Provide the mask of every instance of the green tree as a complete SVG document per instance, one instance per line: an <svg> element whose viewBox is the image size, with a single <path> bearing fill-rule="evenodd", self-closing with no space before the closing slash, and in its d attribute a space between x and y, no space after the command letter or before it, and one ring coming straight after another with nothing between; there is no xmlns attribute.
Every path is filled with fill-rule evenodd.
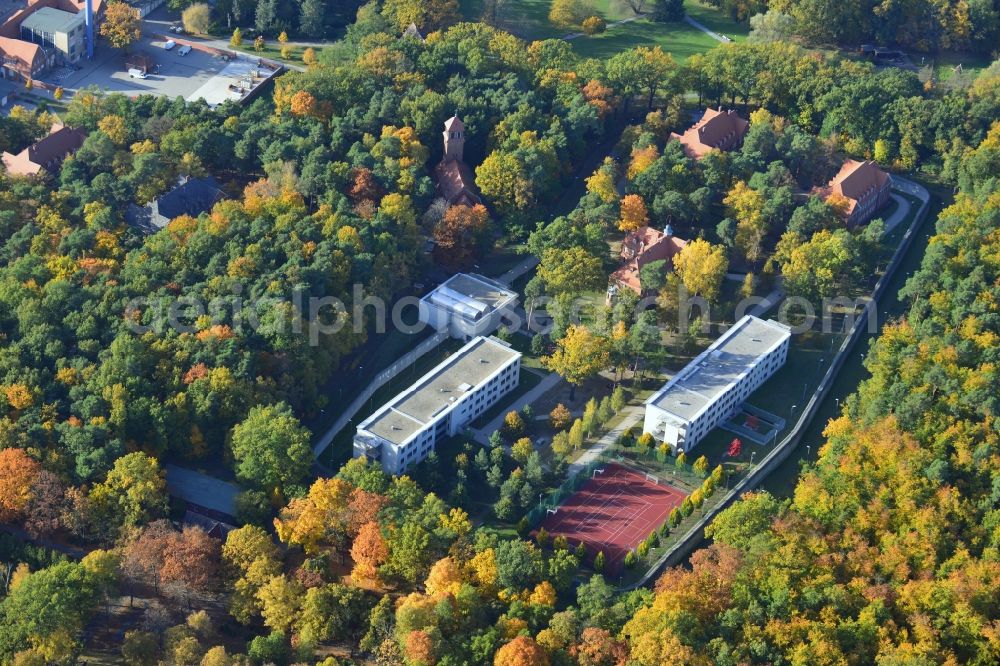
<svg viewBox="0 0 1000 666"><path fill-rule="evenodd" d="M601 260L581 247L574 246L567 249L557 248L549 248L543 252L538 270L538 275L544 283L548 292L553 295L566 294L578 294L585 291L599 289L606 278Z"/></svg>
<svg viewBox="0 0 1000 666"><path fill-rule="evenodd" d="M325 28L324 5L322 0L304 0L300 6L300 31L309 38L320 38L325 32Z"/></svg>
<svg viewBox="0 0 1000 666"><path fill-rule="evenodd" d="M105 480L92 488L89 498L96 515L94 519L105 520L118 525L133 527L143 525L166 514L167 504L166 482L157 460L141 452L134 452L117 459Z"/></svg>
<svg viewBox="0 0 1000 666"><path fill-rule="evenodd" d="M594 559L593 564L593 568L595 572L599 573L603 572L606 564L604 550L598 552Z"/></svg>
<svg viewBox="0 0 1000 666"><path fill-rule="evenodd" d="M258 406L251 409L247 417L233 429L231 444L237 476L242 480L267 490L281 490L288 486L303 481L307 476L313 461L312 449L309 445L309 433L293 415L287 404L280 403L275 405Z"/></svg>

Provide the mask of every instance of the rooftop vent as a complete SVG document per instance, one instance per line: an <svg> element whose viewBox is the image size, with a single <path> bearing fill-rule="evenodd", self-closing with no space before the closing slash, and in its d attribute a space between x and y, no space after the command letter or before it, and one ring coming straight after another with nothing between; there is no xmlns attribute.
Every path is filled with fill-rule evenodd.
<svg viewBox="0 0 1000 666"><path fill-rule="evenodd" d="M439 388L439 392L444 393L450 393L451 391L451 389L445 388L441 387L443 388Z"/></svg>
<svg viewBox="0 0 1000 666"><path fill-rule="evenodd" d="M394 425L390 428L394 431L400 431L403 429L399 427L395 425Z"/></svg>
<svg viewBox="0 0 1000 666"><path fill-rule="evenodd" d="M753 342L761 342L762 340L760 338L754 337L752 339Z"/></svg>
<svg viewBox="0 0 1000 666"><path fill-rule="evenodd" d="M484 358L480 358L479 361L480 363L485 364L489 363L489 361L488 360Z"/></svg>

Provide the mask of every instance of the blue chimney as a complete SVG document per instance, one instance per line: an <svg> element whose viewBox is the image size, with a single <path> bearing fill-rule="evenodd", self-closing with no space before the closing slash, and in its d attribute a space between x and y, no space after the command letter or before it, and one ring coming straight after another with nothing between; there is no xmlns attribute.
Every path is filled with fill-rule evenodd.
<svg viewBox="0 0 1000 666"><path fill-rule="evenodd" d="M88 59L92 59L94 52L94 21L92 0L85 0L85 14L86 36L86 51Z"/></svg>

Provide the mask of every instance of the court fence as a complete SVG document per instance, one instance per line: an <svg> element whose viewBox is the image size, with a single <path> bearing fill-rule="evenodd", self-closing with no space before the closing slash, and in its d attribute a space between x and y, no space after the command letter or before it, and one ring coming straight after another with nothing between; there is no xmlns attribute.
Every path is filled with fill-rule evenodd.
<svg viewBox="0 0 1000 666"><path fill-rule="evenodd" d="M595 470L599 470L608 464L618 464L654 478L658 485L664 483L674 486L688 495L704 483L711 470L704 476L697 473L691 465L684 463L677 465L676 460L672 455L652 448L644 450L639 447L629 447L613 446L604 451L577 474L567 479L557 488L553 490L525 515L530 529L536 528L546 517L551 510L556 510L572 495L594 476ZM736 482L742 474L732 470L726 481L726 485Z"/></svg>

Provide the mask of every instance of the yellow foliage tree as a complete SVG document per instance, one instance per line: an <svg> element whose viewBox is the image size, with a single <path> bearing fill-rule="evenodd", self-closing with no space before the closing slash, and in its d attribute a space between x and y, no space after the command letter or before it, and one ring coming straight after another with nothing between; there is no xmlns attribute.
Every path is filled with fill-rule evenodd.
<svg viewBox="0 0 1000 666"><path fill-rule="evenodd" d="M728 268L728 260L724 246L714 246L703 239L696 239L685 246L674 258L674 269L686 289L692 294L704 297L708 301L713 302L718 298L720 289Z"/></svg>
<svg viewBox="0 0 1000 666"><path fill-rule="evenodd" d="M627 232L638 230L648 224L648 213L644 202L641 196L637 194L629 194L622 198L621 205L621 215L618 226L620 230Z"/></svg>

